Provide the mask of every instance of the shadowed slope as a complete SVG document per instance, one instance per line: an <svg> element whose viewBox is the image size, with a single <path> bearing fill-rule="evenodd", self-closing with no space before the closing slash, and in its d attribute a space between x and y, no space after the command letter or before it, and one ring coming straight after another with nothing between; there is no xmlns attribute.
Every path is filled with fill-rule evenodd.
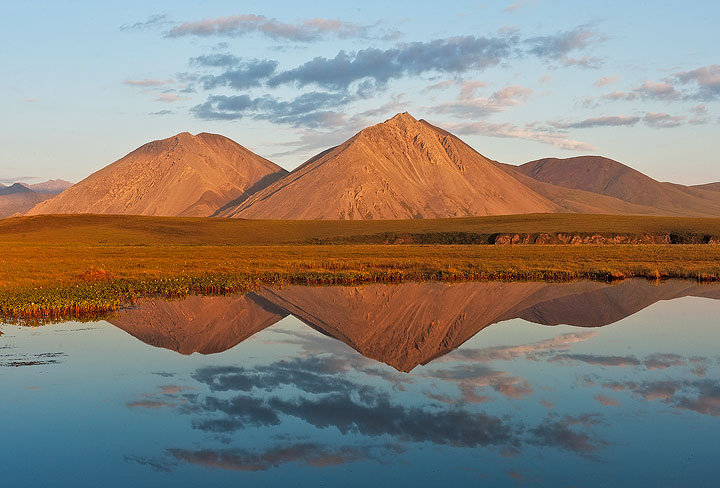
<svg viewBox="0 0 720 488"><path fill-rule="evenodd" d="M271 175L281 175L287 173L282 168L222 136L204 133L194 136L188 133L182 133L173 137L148 143L61 193L57 196L33 208L28 214L71 213L124 214L166 216L209 216L226 203L241 196L258 182Z"/></svg>
<svg viewBox="0 0 720 488"><path fill-rule="evenodd" d="M515 168L516 171L541 182L584 191L615 198L631 204L652 208L654 212L666 215L715 216L720 215L720 193L707 189L659 182L619 162L599 156L582 156L567 159L547 158L529 162Z"/></svg>
<svg viewBox="0 0 720 488"><path fill-rule="evenodd" d="M365 129L341 145L319 154L286 176L234 208L229 209L222 215L236 217L270 219L391 219L436 218L481 215L514 214L536 212L555 212L558 207L520 183L454 136L403 113L385 122Z"/></svg>

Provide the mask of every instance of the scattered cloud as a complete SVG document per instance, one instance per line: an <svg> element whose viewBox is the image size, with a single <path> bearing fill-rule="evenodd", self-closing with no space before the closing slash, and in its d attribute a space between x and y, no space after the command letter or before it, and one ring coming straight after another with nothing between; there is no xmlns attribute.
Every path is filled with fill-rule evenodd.
<svg viewBox="0 0 720 488"><path fill-rule="evenodd" d="M663 112L658 113L654 112L648 112L643 119L648 126L655 128L672 128L680 126L684 121L686 117L680 116L672 116Z"/></svg>
<svg viewBox="0 0 720 488"><path fill-rule="evenodd" d="M174 112L170 110L164 109L166 110L162 110L154 112L150 112L148 115L162 116L167 115L173 114Z"/></svg>
<svg viewBox="0 0 720 488"><path fill-rule="evenodd" d="M124 24L120 26L120 31L143 30L147 30L164 27L173 23L168 20L168 15L165 13L151 15L147 20L143 21L136 22L131 24Z"/></svg>
<svg viewBox="0 0 720 488"><path fill-rule="evenodd" d="M679 83L687 85L692 85L696 86L698 91L691 97L703 100L715 100L720 98L720 65L715 64L707 66L701 67L690 71L674 73L674 77Z"/></svg>
<svg viewBox="0 0 720 488"><path fill-rule="evenodd" d="M222 36L239 37L255 33L260 34L272 39L299 42L310 42L319 40L327 36L331 36L343 39L368 37L368 27L348 22L332 19L315 18L301 21L297 23L285 23L263 15L245 14L182 23L169 30L164 36L169 37L196 36L206 37L211 36Z"/></svg>
<svg viewBox="0 0 720 488"><path fill-rule="evenodd" d="M338 465L363 460L383 461L388 456L402 451L398 446L388 444L376 446L343 446L335 448L314 443L300 443L291 445L277 446L263 451L238 449L216 450L201 450L169 449L168 453L175 460L212 469L219 469L254 472L261 471L291 463L314 467L321 467Z"/></svg>
<svg viewBox="0 0 720 488"><path fill-rule="evenodd" d="M270 87L276 87L285 84L292 84L301 87L311 84L332 90L346 90L351 84L364 80L376 87L385 85L389 80L435 72L456 74L476 70L481 70L498 64L512 54L516 41L511 37L497 37L493 38L469 36L463 36L424 42L414 42L387 49L368 48L353 52L340 51L334 58L317 57L295 68L281 72L267 80Z"/></svg>
<svg viewBox="0 0 720 488"><path fill-rule="evenodd" d="M345 115L331 110L349 103L355 99L352 95L321 92L307 92L289 101L283 101L268 95L261 97L254 98L247 95L227 96L223 95L212 95L203 103L192 108L191 111L196 117L207 120L236 120L246 118L251 118L255 120L265 120L278 124L286 124L296 127L307 127L312 128L324 126L335 126L343 123L346 119Z"/></svg>
<svg viewBox="0 0 720 488"><path fill-rule="evenodd" d="M566 67L575 66L588 69L599 69L602 64L602 59L592 56L586 56L588 55L578 58L565 56L559 59L562 66Z"/></svg>
<svg viewBox="0 0 720 488"><path fill-rule="evenodd" d="M532 93L531 89L520 86L507 86L495 92L488 97L475 97L475 91L485 85L480 82L469 82L462 85L461 91L458 100L433 107L432 106L431 111L443 114L452 114L459 117L466 117L471 118L482 117L494 113L504 111L510 107L524 104Z"/></svg>
<svg viewBox="0 0 720 488"><path fill-rule="evenodd" d="M605 127L630 126L637 124L642 119L638 116L627 116L622 115L618 116L606 116L590 118L575 122L553 122L552 125L559 128L569 129Z"/></svg>
<svg viewBox="0 0 720 488"><path fill-rule="evenodd" d="M604 395L600 394L599 394L594 397L596 401L605 406L610 406L617 407L622 406L620 402L614 399Z"/></svg>
<svg viewBox="0 0 720 488"><path fill-rule="evenodd" d="M123 84L131 86L147 88L148 87L156 87L163 86L169 84L173 82L173 80L151 79L146 79L136 80L128 79L123 81Z"/></svg>
<svg viewBox="0 0 720 488"><path fill-rule="evenodd" d="M538 128L522 127L509 123L497 123L481 121L477 122L473 122L454 124L444 124L447 129L459 134L472 135L481 135L493 137L510 138L514 138L528 140L548 144L561 149L581 151L596 151L595 147L587 143L570 139L566 133Z"/></svg>
<svg viewBox="0 0 720 488"><path fill-rule="evenodd" d="M202 84L204 89L208 90L223 86L226 86L236 90L243 90L261 85L262 81L270 77L275 71L278 65L278 61L253 59L236 63L234 67L225 71L219 75L207 75L200 78ZM214 61L220 61L217 57Z"/></svg>
<svg viewBox="0 0 720 488"><path fill-rule="evenodd" d="M172 103L178 101L185 100L189 99L187 97L183 97L173 93L160 93L156 99L156 101Z"/></svg>
<svg viewBox="0 0 720 488"><path fill-rule="evenodd" d="M616 83L620 80L620 76L614 75L610 76L601 77L593 83L596 87L602 87L610 85Z"/></svg>
<svg viewBox="0 0 720 488"><path fill-rule="evenodd" d="M692 115L691 119L687 122L694 125L699 125L707 123L709 120L708 113L706 105L701 103L691 108L690 111Z"/></svg>
<svg viewBox="0 0 720 488"><path fill-rule="evenodd" d="M528 47L527 52L536 56L542 59L551 60L560 60L567 59L568 54L574 51L583 50L605 39L598 32L594 30L590 24L585 24L572 30L559 32L553 35L532 37L524 41Z"/></svg>

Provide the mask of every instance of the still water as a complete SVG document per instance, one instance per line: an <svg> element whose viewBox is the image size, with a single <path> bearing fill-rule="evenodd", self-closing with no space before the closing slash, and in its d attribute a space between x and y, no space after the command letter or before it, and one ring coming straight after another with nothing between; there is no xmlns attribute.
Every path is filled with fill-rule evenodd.
<svg viewBox="0 0 720 488"><path fill-rule="evenodd" d="M86 324L72 322L38 327L0 325L0 484L5 487L54 486L395 486L401 482L419 486L717 486L717 448L720 432L720 286L681 281L662 282L628 281L613 285L584 282L568 284L488 283L376 285L360 287L285 287L232 297L192 297L182 301L147 300L106 321Z"/></svg>

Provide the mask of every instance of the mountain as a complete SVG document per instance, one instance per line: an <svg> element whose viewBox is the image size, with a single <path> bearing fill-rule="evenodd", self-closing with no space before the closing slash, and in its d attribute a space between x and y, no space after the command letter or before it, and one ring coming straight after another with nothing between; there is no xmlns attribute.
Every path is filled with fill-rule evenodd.
<svg viewBox="0 0 720 488"><path fill-rule="evenodd" d="M720 215L720 193L709 189L659 182L619 162L599 156L581 156L565 159L547 158L529 162L511 169L539 182L613 198L631 205L640 207L629 211L610 207L606 213L650 213L666 215L716 217ZM557 204L562 205L557 199L549 197Z"/></svg>
<svg viewBox="0 0 720 488"><path fill-rule="evenodd" d="M52 179L47 181L39 183L33 184L28 184L22 183L22 185L38 193L51 194L58 194L65 190L74 184L66 180L58 179Z"/></svg>
<svg viewBox="0 0 720 488"><path fill-rule="evenodd" d="M168 301L157 299L139 301L138 307L125 310L108 322L150 345L173 350L182 354L191 354L195 352L210 354L227 350L280 320L288 314L254 293L249 293L243 296L229 297L205 297L193 296L181 301Z"/></svg>
<svg viewBox="0 0 720 488"><path fill-rule="evenodd" d="M33 191L27 187L20 183L15 183L6 187L0 188L0 196L15 194L20 193L33 193Z"/></svg>
<svg viewBox="0 0 720 488"><path fill-rule="evenodd" d="M712 183L703 184L699 185L694 185L690 187L693 188L703 190L717 191L720 192L720 182L714 182Z"/></svg>
<svg viewBox="0 0 720 488"><path fill-rule="evenodd" d="M312 158L286 176L239 204L224 211L223 216L264 219L405 219L553 212L560 210L557 205L528 188L452 134L403 113L377 125L364 129L347 141Z"/></svg>
<svg viewBox="0 0 720 488"><path fill-rule="evenodd" d="M532 282L514 283L490 282L441 283L433 282L393 285L379 284L356 287L321 287L289 286L281 288L263 288L257 292L237 297L190 297L181 301L146 300L139 303L139 307L122 311L108 321L148 344L187 354L195 352L207 354L225 351L290 314L321 333L346 343L366 357L383 362L401 371L410 371L420 364L425 364L457 348L483 329L493 324L518 318L544 325L564 324L582 327L600 327L617 322L659 301L691 296L720 300L720 286L677 280L657 284L646 280L627 280L615 285L593 282L555 283Z"/></svg>
<svg viewBox="0 0 720 488"><path fill-rule="evenodd" d="M34 207L28 214L71 213L124 214L166 216L209 216L231 201L240 202L256 191L286 174L285 170L223 136L205 133L194 135L185 132L169 138L148 143L69 188L53 198Z"/></svg>
<svg viewBox="0 0 720 488"><path fill-rule="evenodd" d="M10 186L0 188L0 219L6 218L16 215L22 215L31 209L36 205L52 197L54 195L43 193L37 193L19 183L16 183Z"/></svg>

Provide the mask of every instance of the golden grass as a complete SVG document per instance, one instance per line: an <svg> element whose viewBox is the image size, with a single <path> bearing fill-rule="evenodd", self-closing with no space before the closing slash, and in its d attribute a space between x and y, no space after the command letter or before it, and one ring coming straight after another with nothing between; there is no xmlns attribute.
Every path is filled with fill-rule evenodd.
<svg viewBox="0 0 720 488"><path fill-rule="evenodd" d="M312 284L351 284L416 280L549 280L647 278L688 278L711 281L720 278L720 245L588 245L580 246L552 245L502 246L474 245L320 245L298 244L319 238L324 239L387 232L592 232L600 230L614 232L665 232L720 235L720 219L688 219L560 215L531 215L487 218L372 222L249 221L107 216L48 216L0 220L0 317L76 317L111 310L136 297L148 295L181 296L190 293L221 293L246 291L261 284L307 283Z"/></svg>
<svg viewBox="0 0 720 488"><path fill-rule="evenodd" d="M461 232L470 234L563 232L567 233L644 234L707 235L720 237L720 218L702 218L561 214L529 214L504 216L384 221L295 221L165 217L152 217L105 215L46 215L0 220L0 243L107 244L145 245L166 244L191 245L251 245L309 243L313 240L325 240L355 238L387 233L396 234L423 234Z"/></svg>

